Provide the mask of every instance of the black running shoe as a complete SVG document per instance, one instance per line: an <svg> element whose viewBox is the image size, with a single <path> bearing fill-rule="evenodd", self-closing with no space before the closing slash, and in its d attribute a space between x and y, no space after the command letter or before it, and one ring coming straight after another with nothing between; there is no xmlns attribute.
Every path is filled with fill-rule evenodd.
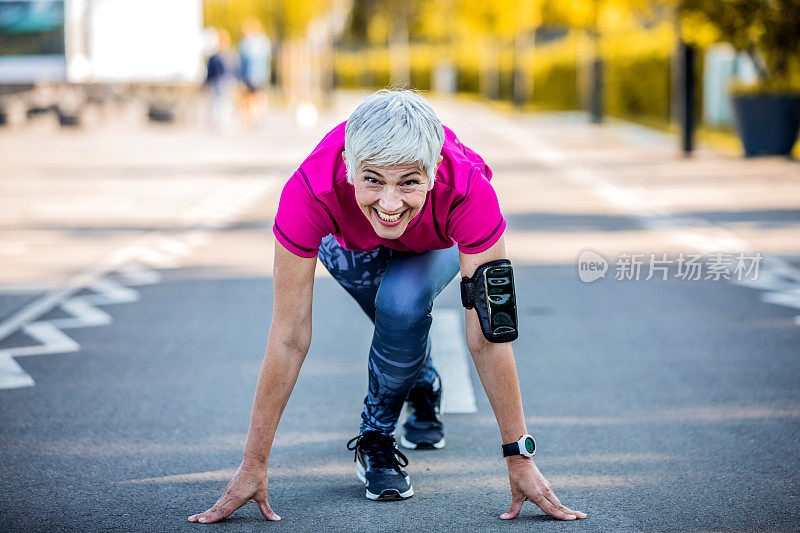
<svg viewBox="0 0 800 533"><path fill-rule="evenodd" d="M407 399L408 404L406 421L403 425L400 441L401 445L408 449L434 448L439 449L445 446L443 422L440 412L442 395L441 379L437 376L433 384L424 386L412 388Z"/></svg>
<svg viewBox="0 0 800 533"><path fill-rule="evenodd" d="M347 444L347 449L355 451L354 456L357 476L366 486L366 498L373 500L399 500L411 497L414 493L409 477L401 468L408 465L408 460L396 447L394 437L389 435L384 435L376 431L366 431L350 440Z"/></svg>

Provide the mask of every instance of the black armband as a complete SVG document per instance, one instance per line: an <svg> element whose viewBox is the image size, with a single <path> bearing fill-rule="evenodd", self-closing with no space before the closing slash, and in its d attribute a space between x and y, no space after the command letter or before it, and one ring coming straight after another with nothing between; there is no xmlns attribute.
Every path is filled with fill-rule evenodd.
<svg viewBox="0 0 800 533"><path fill-rule="evenodd" d="M512 265L508 259L501 259L488 262L478 267L471 278L464 276L461 281L461 295L462 305L468 309L475 308L479 318L481 329L486 339L494 343L514 341L518 336L517 317Z"/></svg>

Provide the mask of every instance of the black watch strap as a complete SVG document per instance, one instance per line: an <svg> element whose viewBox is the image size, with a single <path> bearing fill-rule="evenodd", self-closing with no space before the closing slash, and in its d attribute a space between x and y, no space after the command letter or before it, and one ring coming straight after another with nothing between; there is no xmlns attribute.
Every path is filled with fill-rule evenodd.
<svg viewBox="0 0 800 533"><path fill-rule="evenodd" d="M513 443L503 444L502 447L503 457L506 457L514 455L519 455L520 451L518 442L511 442Z"/></svg>

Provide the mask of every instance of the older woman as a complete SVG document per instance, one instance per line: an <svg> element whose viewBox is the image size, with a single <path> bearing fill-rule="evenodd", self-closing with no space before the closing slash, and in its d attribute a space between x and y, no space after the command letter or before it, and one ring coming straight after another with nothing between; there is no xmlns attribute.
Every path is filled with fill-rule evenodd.
<svg viewBox="0 0 800 533"><path fill-rule="evenodd" d="M257 384L242 463L218 502L205 512L188 517L191 522L211 523L222 519L247 502L255 502L267 520L279 520L267 500L267 463L276 428L311 343L312 290L317 256L375 324L368 360L369 387L361 417L360 434L347 444L355 453L357 474L369 499L403 499L414 495L408 475L402 470L408 460L396 447L393 434L403 405L408 400L410 416L403 426L401 444L408 448L445 446L443 426L439 411L443 383L432 362L430 334L432 301L459 272L467 278L488 272L487 267L500 265L503 279L480 282L508 284L510 272L502 236L506 224L490 181L492 173L484 161L441 124L427 100L412 91L381 90L368 97L347 120L330 131L288 181L283 189L275 221L274 308L267 346ZM500 518L516 518L526 498L557 519L570 520L587 516L561 505L533 461L535 445L526 428L511 342L515 336L493 335L489 330L503 313L482 307L466 297L466 341L496 417L508 466L512 498L511 509ZM513 284L510 293L493 296L496 304L513 305ZM496 332L515 330L509 314Z"/></svg>

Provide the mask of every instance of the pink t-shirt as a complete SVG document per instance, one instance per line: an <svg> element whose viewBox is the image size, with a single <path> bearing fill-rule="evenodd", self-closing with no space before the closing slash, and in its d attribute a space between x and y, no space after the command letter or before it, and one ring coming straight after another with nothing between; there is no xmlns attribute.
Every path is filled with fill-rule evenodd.
<svg viewBox="0 0 800 533"><path fill-rule="evenodd" d="M317 254L322 238L331 233L345 249L357 251L373 250L381 245L403 251L423 252L427 250L449 248L455 242L462 253L478 253L492 246L502 236L506 222L500 211L497 196L490 182L492 172L480 156L461 143L449 128L444 127L445 140L442 152L443 160L438 169L433 189L428 191L424 206L409 223L404 233L398 239L385 239L378 236L356 202L353 185L347 182L345 165L340 153L344 150L345 123L341 123L330 131L286 183L282 191L273 229L275 236L288 250L301 257L313 257Z"/></svg>

